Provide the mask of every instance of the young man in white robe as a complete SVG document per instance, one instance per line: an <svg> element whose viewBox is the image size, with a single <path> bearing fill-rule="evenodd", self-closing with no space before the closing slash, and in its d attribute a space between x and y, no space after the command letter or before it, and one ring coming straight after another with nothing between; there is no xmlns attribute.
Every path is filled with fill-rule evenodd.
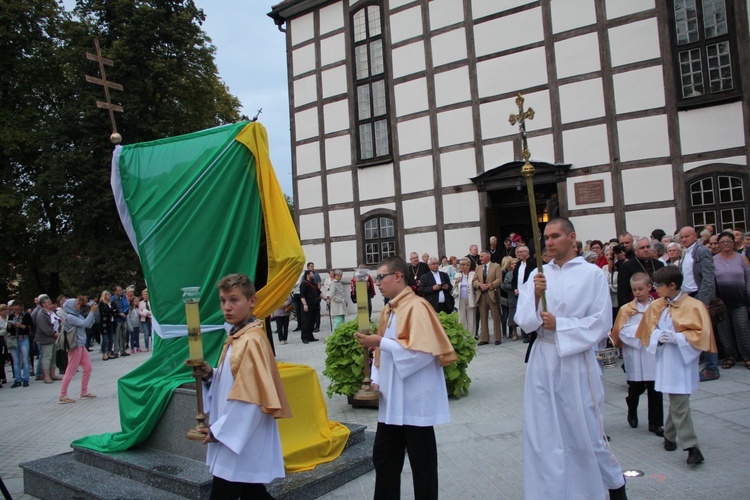
<svg viewBox="0 0 750 500"><path fill-rule="evenodd" d="M434 425L448 423L450 418L446 386L442 367L456 360L456 354L432 306L424 299L416 295L408 285L408 264L399 257L389 257L380 264L376 281L381 293L390 300L382 311L377 335L357 333L356 337L363 347L376 347L371 377L373 389L381 391L377 431L373 451L373 460L376 472L374 499L392 500L400 498L400 478L404 462L405 450L408 454L413 474L414 493L416 499L438 499L438 464Z"/></svg>
<svg viewBox="0 0 750 500"><path fill-rule="evenodd" d="M655 389L669 395L669 410L664 429L664 449L671 452L676 450L678 440L684 451L688 451L687 464L696 465L704 461L704 456L699 448L690 410L689 395L699 387L699 358L702 351L713 353L717 352L709 314L704 304L681 290L683 275L679 268L670 265L656 271L653 276L660 298L654 301L642 319L636 334L648 351L655 354Z"/></svg>
<svg viewBox="0 0 750 500"><path fill-rule="evenodd" d="M285 476L283 456L276 418L290 418L291 413L271 347L261 323L253 315L256 298L254 286L246 275L232 274L221 279L218 284L221 307L226 321L231 327L216 370L205 364L201 367L204 384L204 406L209 416L209 427L200 431L207 433L203 443L208 445L206 462L213 476L211 499L251 498L256 499L272 498L263 484Z"/></svg>
<svg viewBox="0 0 750 500"><path fill-rule="evenodd" d="M626 402L628 408L627 421L632 428L638 428L638 408L640 395L647 391L648 401L648 430L660 437L664 437L663 424L663 394L655 389L655 356L646 349L635 335L644 313L651 306L652 298L650 294L652 287L651 279L646 272L637 272L630 279L630 286L635 300L626 304L619 310L612 333L612 337L616 346L622 347L622 352L628 387L628 394Z"/></svg>
<svg viewBox="0 0 750 500"><path fill-rule="evenodd" d="M577 255L575 230L568 219L558 218L548 222L544 231L547 253L553 260L544 266L544 274L534 271L520 289L515 321L525 331L538 333L531 349L524 388L523 467L524 493L526 499L607 499L626 499L625 482L621 466L610 450L604 429L601 408L604 392L595 352L600 341L606 338L610 330L612 313L608 283L601 270ZM547 312L543 311L542 292L546 295Z"/></svg>

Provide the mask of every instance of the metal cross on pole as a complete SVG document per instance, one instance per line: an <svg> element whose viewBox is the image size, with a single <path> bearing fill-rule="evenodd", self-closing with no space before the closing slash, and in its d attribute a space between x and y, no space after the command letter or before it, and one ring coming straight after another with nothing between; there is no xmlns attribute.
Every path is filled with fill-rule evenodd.
<svg viewBox="0 0 750 500"><path fill-rule="evenodd" d="M541 242L539 230L533 181L535 170L534 166L530 162L530 154L527 141L525 121L533 119L535 114L534 109L530 108L524 112L523 105L525 100L520 93L516 97L515 102L518 108L518 114L510 114L509 121L511 125L519 124L519 130L522 143L522 153L525 163L521 170L521 174L526 180L526 184L529 202L532 229L535 247L539 246ZM547 312L546 295L542 291L541 297L542 309ZM543 263L541 258L537 255L537 266L539 274L543 272Z"/></svg>
<svg viewBox="0 0 750 500"><path fill-rule="evenodd" d="M94 40L96 54L86 53L87 59L98 63L101 78L85 75L86 81L103 87L105 95L105 101L96 101L97 107L101 109L107 109L108 111L112 127L112 133L110 137L111 142L117 144L121 142L122 138L118 132L114 112L123 112L122 106L111 103L109 88L122 91L124 87L120 84L108 81L104 65L113 67L114 63L111 59L103 58L98 40Z"/></svg>

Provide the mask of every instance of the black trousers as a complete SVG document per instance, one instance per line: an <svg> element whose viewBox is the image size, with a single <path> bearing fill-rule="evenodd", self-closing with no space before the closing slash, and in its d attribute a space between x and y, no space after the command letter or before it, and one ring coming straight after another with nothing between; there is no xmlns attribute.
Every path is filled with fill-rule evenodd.
<svg viewBox="0 0 750 500"><path fill-rule="evenodd" d="M426 427L387 425L379 421L373 449L373 461L376 472L376 480L374 496L374 500L391 500L400 498L401 475L405 457L405 452L408 452L413 478L415 500L432 500L438 498L438 464L436 443L434 430L432 426Z"/></svg>
<svg viewBox="0 0 750 500"><path fill-rule="evenodd" d="M315 319L319 312L320 308L319 304L312 304L308 301L308 312L303 311L301 331L301 338L304 342L306 340L308 341L314 338L313 332L314 328Z"/></svg>
<svg viewBox="0 0 750 500"><path fill-rule="evenodd" d="M288 332L290 319L289 316L279 316L274 319L277 326L277 331L278 337L280 341L286 341L288 336Z"/></svg>
<svg viewBox="0 0 750 500"><path fill-rule="evenodd" d="M629 408L633 407L633 411L636 411L639 403L639 397L646 391L648 391L648 419L649 425L664 426L663 401L663 396L661 392L655 390L655 381L628 381L628 396L625 398Z"/></svg>
<svg viewBox="0 0 750 500"><path fill-rule="evenodd" d="M442 303L438 303L438 306L436 310L437 313L444 312L448 313L446 314L450 314L453 312L453 308L451 304L448 303L448 301L446 301Z"/></svg>
<svg viewBox="0 0 750 500"><path fill-rule="evenodd" d="M244 500L267 499L274 499L267 491L264 484L256 483L247 483L233 482L214 476L212 486L210 500Z"/></svg>

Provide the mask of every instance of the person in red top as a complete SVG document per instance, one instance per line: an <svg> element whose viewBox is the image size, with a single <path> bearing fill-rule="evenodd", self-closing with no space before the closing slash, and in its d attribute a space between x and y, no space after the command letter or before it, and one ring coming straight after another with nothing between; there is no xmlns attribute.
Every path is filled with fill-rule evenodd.
<svg viewBox="0 0 750 500"><path fill-rule="evenodd" d="M602 242L598 240L593 240L590 244L590 250L597 254L597 259L595 263L598 267L603 268L608 265L607 257L604 252L604 246Z"/></svg>
<svg viewBox="0 0 750 500"><path fill-rule="evenodd" d="M371 316L372 310L372 299L375 295L375 285L372 276L368 274L367 286L368 294L367 304L368 306L368 316ZM357 304L356 289L356 281L353 276L350 285L350 296L353 303ZM367 269L367 266L364 264L360 264L359 267L361 269Z"/></svg>

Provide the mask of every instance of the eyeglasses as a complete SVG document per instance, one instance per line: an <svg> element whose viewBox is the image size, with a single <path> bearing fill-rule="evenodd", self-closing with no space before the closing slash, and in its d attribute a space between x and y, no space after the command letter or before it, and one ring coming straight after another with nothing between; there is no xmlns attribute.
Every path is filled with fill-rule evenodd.
<svg viewBox="0 0 750 500"><path fill-rule="evenodd" d="M656 282L653 282L653 286L654 288L658 288L662 286L666 286L664 284Z"/></svg>
<svg viewBox="0 0 750 500"><path fill-rule="evenodd" d="M717 243L721 244L734 244L734 241L732 240L722 240Z"/></svg>
<svg viewBox="0 0 750 500"><path fill-rule="evenodd" d="M392 272L394 273L379 274L375 277L375 281L379 283L386 277L389 276L397 274L396 272Z"/></svg>

